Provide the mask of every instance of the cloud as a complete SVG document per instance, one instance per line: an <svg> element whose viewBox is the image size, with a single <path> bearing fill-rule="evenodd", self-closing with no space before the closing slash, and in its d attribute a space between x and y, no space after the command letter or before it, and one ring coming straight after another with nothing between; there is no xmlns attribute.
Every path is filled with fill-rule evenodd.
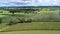
<svg viewBox="0 0 60 34"><path fill-rule="evenodd" d="M0 0L0 6L60 6L60 0Z"/></svg>

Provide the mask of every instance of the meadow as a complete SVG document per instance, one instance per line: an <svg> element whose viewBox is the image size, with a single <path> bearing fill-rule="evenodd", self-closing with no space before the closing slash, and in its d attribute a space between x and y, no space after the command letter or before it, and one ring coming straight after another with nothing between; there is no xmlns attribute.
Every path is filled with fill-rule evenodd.
<svg viewBox="0 0 60 34"><path fill-rule="evenodd" d="M51 31L47 30L34 30L32 31L18 31L6 32L0 32L0 34L60 34L60 31L53 31L49 30Z"/></svg>
<svg viewBox="0 0 60 34"><path fill-rule="evenodd" d="M60 30L60 22L59 21L60 21L60 16L59 16L57 11L54 12L54 11L41 11L40 13L37 14L33 14L34 13L24 14L24 13L16 13L13 15L11 13L0 13L0 17L2 19L2 24L0 24L0 30L5 28L5 27L8 27L7 29L3 30L3 32L0 32L2 34L6 33L7 34L10 33L10 34L15 34L18 33L18 34L21 33L22 34L26 33L27 34L30 33L30 34L33 34L33 33L36 34L36 33L42 33L42 34L47 33L48 34L48 33L53 33L53 34L56 34L58 32L59 33L59 30ZM19 24L13 25L13 26L9 26L9 27L6 24L8 24L12 18L19 17L19 18L25 18L26 20L27 18L32 18L33 19L33 22L32 23L18 23ZM15 33L11 31L18 31ZM36 29L37 31L35 31ZM53 29L54 31L52 31ZM44 33L42 33L43 31ZM24 32L24 33L21 32ZM33 32L36 32L36 33ZM56 33L53 32L56 32ZM57 13L55 14L55 13ZM29 32L27 33L27 32ZM45 32L46 31L46 32ZM48 32L48 33L47 32Z"/></svg>

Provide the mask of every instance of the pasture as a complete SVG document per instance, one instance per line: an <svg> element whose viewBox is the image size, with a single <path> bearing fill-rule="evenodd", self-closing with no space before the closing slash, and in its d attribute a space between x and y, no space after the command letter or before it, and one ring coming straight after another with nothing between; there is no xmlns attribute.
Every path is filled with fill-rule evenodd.
<svg viewBox="0 0 60 34"><path fill-rule="evenodd" d="M0 34L60 34L60 31L53 31L49 30L51 31L47 30L34 30L32 31L18 31L6 32L0 32Z"/></svg>
<svg viewBox="0 0 60 34"><path fill-rule="evenodd" d="M17 33L20 34L21 33L21 34L24 34L25 33L28 34L29 32L30 34L37 34L38 33L38 34L41 33L41 34L57 34L58 31L58 34L59 34L60 31L59 30L60 30L60 22L54 22L54 21L60 21L60 17L56 11L54 12L54 11L48 11L47 13L46 11L43 11L37 14L30 13L30 14L24 14L24 13L16 13L14 15L11 15L11 13L4 13L2 14L2 13L0 13L0 17L2 19L2 24L0 24L0 31L1 29L4 29L2 32L0 32L1 34L17 34ZM26 20L27 18L32 18L33 20L35 20L35 21L33 21L32 23L18 23L19 24L13 25L13 26L9 26L9 27L6 24L8 24L12 18L19 17L19 18L25 18ZM5 27L8 27L7 29L4 29ZM42 21L47 21L47 22L42 22ZM51 22L48 22L48 21L51 21ZM57 14L55 14L56 12ZM16 33L14 33L15 31ZM56 32L56 33L53 33ZM35 22L35 21L37 21ZM47 33L47 32L49 32ZM41 21L41 22L40 21ZM44 33L43 32L44 32Z"/></svg>

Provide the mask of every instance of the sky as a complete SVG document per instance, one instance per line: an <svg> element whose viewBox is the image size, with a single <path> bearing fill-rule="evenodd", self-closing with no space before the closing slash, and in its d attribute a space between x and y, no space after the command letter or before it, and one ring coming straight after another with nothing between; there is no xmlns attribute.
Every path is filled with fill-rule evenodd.
<svg viewBox="0 0 60 34"><path fill-rule="evenodd" d="M60 0L0 0L0 7L5 6L60 6Z"/></svg>

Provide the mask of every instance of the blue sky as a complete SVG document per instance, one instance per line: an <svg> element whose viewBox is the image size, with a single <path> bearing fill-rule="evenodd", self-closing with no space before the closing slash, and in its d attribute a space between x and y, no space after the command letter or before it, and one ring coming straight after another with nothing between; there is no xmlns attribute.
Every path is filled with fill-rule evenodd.
<svg viewBox="0 0 60 34"><path fill-rule="evenodd" d="M0 7L3 6L60 6L60 0L0 0Z"/></svg>

